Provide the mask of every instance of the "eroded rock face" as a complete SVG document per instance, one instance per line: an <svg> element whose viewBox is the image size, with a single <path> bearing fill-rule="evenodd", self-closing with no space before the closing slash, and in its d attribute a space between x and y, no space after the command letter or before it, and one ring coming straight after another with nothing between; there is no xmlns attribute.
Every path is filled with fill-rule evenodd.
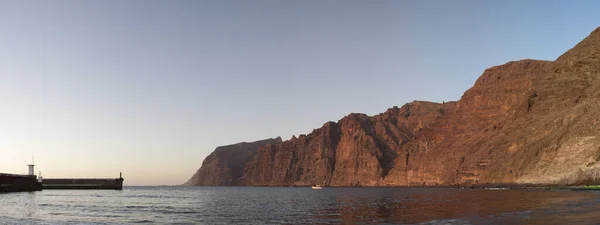
<svg viewBox="0 0 600 225"><path fill-rule="evenodd" d="M236 180L241 176L243 167L244 167L248 158L255 153L258 148L266 145L267 144L278 144L282 142L281 138L279 138L262 140L248 143L244 142L236 144L218 147L204 160L201 167L184 185L191 186L231 186L236 185Z"/></svg>
<svg viewBox="0 0 600 225"><path fill-rule="evenodd" d="M363 114L351 114L336 122L329 122L309 134L280 143L270 143L261 147L248 158L239 177L233 183L237 185L281 186L321 184L331 186L424 186L447 185L538 184L562 184L599 183L596 175L600 168L600 28L555 61L524 60L511 62L487 69L471 89L467 90L458 102L437 103L417 101L389 109L384 113L370 117ZM218 173L207 173L203 176L223 177Z"/></svg>

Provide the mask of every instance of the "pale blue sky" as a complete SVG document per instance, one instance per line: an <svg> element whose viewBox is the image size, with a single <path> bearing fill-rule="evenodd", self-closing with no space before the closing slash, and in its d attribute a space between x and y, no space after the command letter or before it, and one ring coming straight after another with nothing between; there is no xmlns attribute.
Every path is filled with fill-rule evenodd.
<svg viewBox="0 0 600 225"><path fill-rule="evenodd" d="M279 136L288 140L293 134L307 133L331 120L336 121L350 112L362 112L372 115L413 100L444 101L457 100L486 68L513 60L528 58L553 60L585 37L600 24L600 1L590 1L320 1L0 1L0 172L24 173L33 153L44 177L114 177L123 171L127 185L177 184L185 182L200 166L204 158L217 146Z"/></svg>

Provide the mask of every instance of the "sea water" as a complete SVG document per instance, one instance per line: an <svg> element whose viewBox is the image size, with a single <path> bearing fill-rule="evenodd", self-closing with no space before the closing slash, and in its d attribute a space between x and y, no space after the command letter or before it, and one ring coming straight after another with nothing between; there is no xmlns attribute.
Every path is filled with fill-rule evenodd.
<svg viewBox="0 0 600 225"><path fill-rule="evenodd" d="M321 190L314 190L309 187L125 187L123 191L105 190L46 190L38 192L0 194L0 224L133 224L138 223L161 224L416 224L594 224L600 222L600 192L586 191L498 190L483 190L436 188L325 188Z"/></svg>

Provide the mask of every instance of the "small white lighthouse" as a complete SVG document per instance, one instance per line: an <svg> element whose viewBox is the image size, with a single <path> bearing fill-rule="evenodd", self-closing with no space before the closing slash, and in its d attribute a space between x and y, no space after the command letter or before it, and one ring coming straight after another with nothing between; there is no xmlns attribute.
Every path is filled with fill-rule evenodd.
<svg viewBox="0 0 600 225"><path fill-rule="evenodd" d="M32 164L30 164L28 165L29 171L28 175L31 176L35 176L34 169L35 165L34 163L34 159L32 156Z"/></svg>
<svg viewBox="0 0 600 225"><path fill-rule="evenodd" d="M28 175L33 176L31 175L35 175L34 172L34 166L36 165L32 164L29 164L28 167L29 167L29 171Z"/></svg>

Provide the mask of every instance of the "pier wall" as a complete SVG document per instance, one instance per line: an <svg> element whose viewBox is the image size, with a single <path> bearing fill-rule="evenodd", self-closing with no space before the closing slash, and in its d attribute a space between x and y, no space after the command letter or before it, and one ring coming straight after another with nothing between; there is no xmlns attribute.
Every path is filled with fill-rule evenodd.
<svg viewBox="0 0 600 225"><path fill-rule="evenodd" d="M100 189L123 190L123 178L103 179L90 179L82 178L84 179L75 178L71 178L49 179L45 178L42 182L43 189Z"/></svg>
<svg viewBox="0 0 600 225"><path fill-rule="evenodd" d="M10 174L0 173L0 193L9 192L37 191L42 190L42 185L37 181L37 176L33 175L22 175Z"/></svg>

